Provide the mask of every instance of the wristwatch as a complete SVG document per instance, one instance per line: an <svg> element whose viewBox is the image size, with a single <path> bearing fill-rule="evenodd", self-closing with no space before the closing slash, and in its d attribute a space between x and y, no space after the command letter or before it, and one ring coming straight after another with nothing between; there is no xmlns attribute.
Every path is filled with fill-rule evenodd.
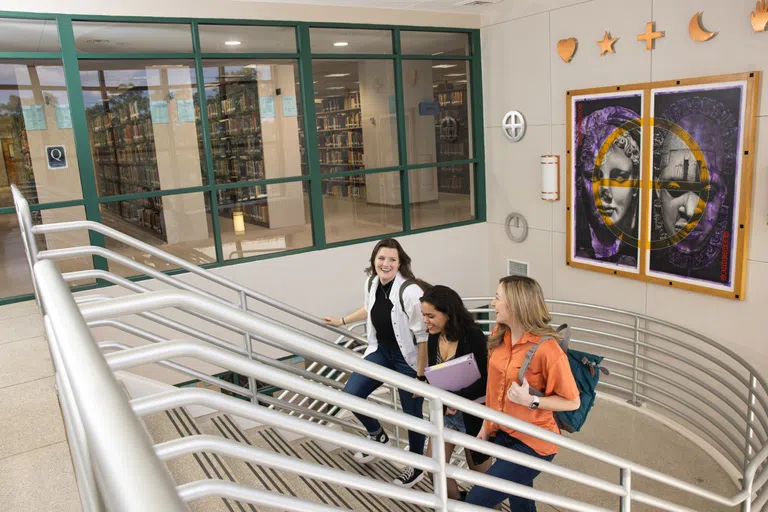
<svg viewBox="0 0 768 512"><path fill-rule="evenodd" d="M528 406L530 410L534 410L538 409L539 405L539 397L534 395L532 403Z"/></svg>

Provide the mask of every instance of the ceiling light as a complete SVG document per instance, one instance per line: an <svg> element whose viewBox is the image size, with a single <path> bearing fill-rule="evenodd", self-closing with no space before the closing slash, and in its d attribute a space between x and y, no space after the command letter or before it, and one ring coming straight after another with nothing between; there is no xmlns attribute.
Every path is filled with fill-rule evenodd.
<svg viewBox="0 0 768 512"><path fill-rule="evenodd" d="M440 84L433 84L433 88L437 88L439 85Z"/></svg>
<svg viewBox="0 0 768 512"><path fill-rule="evenodd" d="M226 41L224 44L228 46L237 46L242 44L241 41L233 40L229 40L231 41Z"/></svg>
<svg viewBox="0 0 768 512"><path fill-rule="evenodd" d="M459 80L455 82L457 83L467 83L467 82L466 78L465 80Z"/></svg>
<svg viewBox="0 0 768 512"><path fill-rule="evenodd" d="M457 64L438 64L438 65L431 66L436 69L446 69L450 68L457 67Z"/></svg>
<svg viewBox="0 0 768 512"><path fill-rule="evenodd" d="M333 87L328 87L327 90L342 90L346 88L343 86L335 86Z"/></svg>
<svg viewBox="0 0 768 512"><path fill-rule="evenodd" d="M349 45L349 43L345 41L338 41L340 42L335 42L334 45L336 47L345 47Z"/></svg>
<svg viewBox="0 0 768 512"><path fill-rule="evenodd" d="M436 52L431 54L434 56L441 55L445 53L446 52Z"/></svg>
<svg viewBox="0 0 768 512"><path fill-rule="evenodd" d="M466 75L463 73L453 73L451 74L447 74L444 76L449 77L461 77Z"/></svg>
<svg viewBox="0 0 768 512"><path fill-rule="evenodd" d="M325 75L326 78L338 78L345 77L350 75L350 73L332 73L334 74Z"/></svg>

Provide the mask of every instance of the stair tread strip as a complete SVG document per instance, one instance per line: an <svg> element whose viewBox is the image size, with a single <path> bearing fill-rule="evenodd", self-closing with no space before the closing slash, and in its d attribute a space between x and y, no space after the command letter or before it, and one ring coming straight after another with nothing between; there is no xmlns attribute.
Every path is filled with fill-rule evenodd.
<svg viewBox="0 0 768 512"><path fill-rule="evenodd" d="M265 473L265 469L259 466L258 469L250 462L246 461L245 463L248 468L266 490L272 490L268 482L263 478L272 479L269 475ZM232 433L223 422L219 423L222 420L217 421L216 418L212 418L212 422L216 427L223 438L237 440ZM250 442L247 443L251 446Z"/></svg>
<svg viewBox="0 0 768 512"><path fill-rule="evenodd" d="M169 420L172 424L180 437L187 437L190 435L186 425L182 422L180 417L176 416L176 419L170 410L165 412ZM212 479L213 477L210 471L200 456L200 454L195 453L193 456L195 460L205 475L207 479ZM224 504L230 512L235 512L235 510L226 498L221 498ZM207 458L207 454L203 453L203 457L205 457L209 465L211 464L209 459ZM177 411L173 410L174 414ZM184 426L183 430L181 426Z"/></svg>

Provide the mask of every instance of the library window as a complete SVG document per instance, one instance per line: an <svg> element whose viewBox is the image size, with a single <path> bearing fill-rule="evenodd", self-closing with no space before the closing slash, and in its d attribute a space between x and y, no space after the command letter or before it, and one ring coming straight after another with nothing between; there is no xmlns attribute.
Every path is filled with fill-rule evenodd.
<svg viewBox="0 0 768 512"><path fill-rule="evenodd" d="M309 194L304 191L300 181L296 181L240 188L234 188L217 191L218 197L223 257L228 260L245 258L289 250L311 247L313 243L311 224L311 212Z"/></svg>
<svg viewBox="0 0 768 512"><path fill-rule="evenodd" d="M310 32L311 50L312 54L393 54L393 47L392 30L346 29L312 28Z"/></svg>
<svg viewBox="0 0 768 512"><path fill-rule="evenodd" d="M403 60L404 99L408 153L408 162L412 164L466 160L472 158L472 128L470 102L469 65L466 61L440 60Z"/></svg>
<svg viewBox="0 0 768 512"><path fill-rule="evenodd" d="M60 61L44 61L0 60L0 149L2 153L0 160L0 207L13 207L13 202L10 193L10 184L16 184L30 203L48 203L81 199L82 195L69 102L63 67Z"/></svg>
<svg viewBox="0 0 768 512"><path fill-rule="evenodd" d="M468 221L475 218L474 166L470 164L450 164L443 166L419 169L413 169L409 171L409 182L411 225L414 229L433 227L448 224Z"/></svg>
<svg viewBox="0 0 768 512"><path fill-rule="evenodd" d="M335 177L324 177L322 181L325 228L327 243L333 243L400 232L403 228L400 189L400 171L348 175Z"/></svg>
<svg viewBox="0 0 768 512"><path fill-rule="evenodd" d="M296 61L266 61L234 60L230 61L204 61L204 74L206 97L206 108L213 160L215 183L247 182L260 180L300 176L308 174L306 156L298 65Z"/></svg>
<svg viewBox="0 0 768 512"><path fill-rule="evenodd" d="M102 222L106 225L137 239L198 265L216 262L216 254L213 233L210 203L206 193L191 193L148 197L139 199L105 202L100 204ZM160 271L173 270L176 266L107 237L105 247L126 257ZM117 263L109 262L110 270L120 275L131 276L142 274L139 271Z"/></svg>
<svg viewBox="0 0 768 512"><path fill-rule="evenodd" d="M470 46L469 35L465 33L454 32L404 31L400 33L401 41L401 50L404 55L456 55L463 56L470 55Z"/></svg>
<svg viewBox="0 0 768 512"><path fill-rule="evenodd" d="M139 53L152 52L175 53L192 53L191 25L185 24L109 22L97 21L92 22L76 21L72 24L74 32L76 51L86 53Z"/></svg>
<svg viewBox="0 0 768 512"><path fill-rule="evenodd" d="M397 113L395 97L394 65L390 60L313 60L314 96L316 115L319 157L321 173L349 172L359 170L391 167L399 164L398 152Z"/></svg>
<svg viewBox="0 0 768 512"><path fill-rule="evenodd" d="M295 27L279 27L240 25L201 25L199 27L201 52L206 53L296 53Z"/></svg>
<svg viewBox="0 0 768 512"><path fill-rule="evenodd" d="M0 18L0 49L5 52L56 52L60 51L58 36L57 24L55 20L14 19Z"/></svg>
<svg viewBox="0 0 768 512"><path fill-rule="evenodd" d="M205 160L199 116L196 76L193 62L141 61L100 61L82 60L80 64L80 74L86 110L86 118L99 196L104 197L199 186L206 184Z"/></svg>

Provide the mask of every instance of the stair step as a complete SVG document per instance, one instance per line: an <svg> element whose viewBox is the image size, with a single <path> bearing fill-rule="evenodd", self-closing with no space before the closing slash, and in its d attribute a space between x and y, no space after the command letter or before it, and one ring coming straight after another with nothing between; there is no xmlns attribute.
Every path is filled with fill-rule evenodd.
<svg viewBox="0 0 768 512"><path fill-rule="evenodd" d="M228 481L237 482L232 471L227 463L218 454L204 453L196 453L165 462L166 466L176 485L207 479L218 479ZM197 422L185 408L179 408L150 415L143 418L143 422L147 431L155 444L190 436L200 434L201 430ZM247 504L243 504L233 500L215 497L208 497L188 503L190 510L197 512L244 512L249 511L256 512L254 508Z"/></svg>

